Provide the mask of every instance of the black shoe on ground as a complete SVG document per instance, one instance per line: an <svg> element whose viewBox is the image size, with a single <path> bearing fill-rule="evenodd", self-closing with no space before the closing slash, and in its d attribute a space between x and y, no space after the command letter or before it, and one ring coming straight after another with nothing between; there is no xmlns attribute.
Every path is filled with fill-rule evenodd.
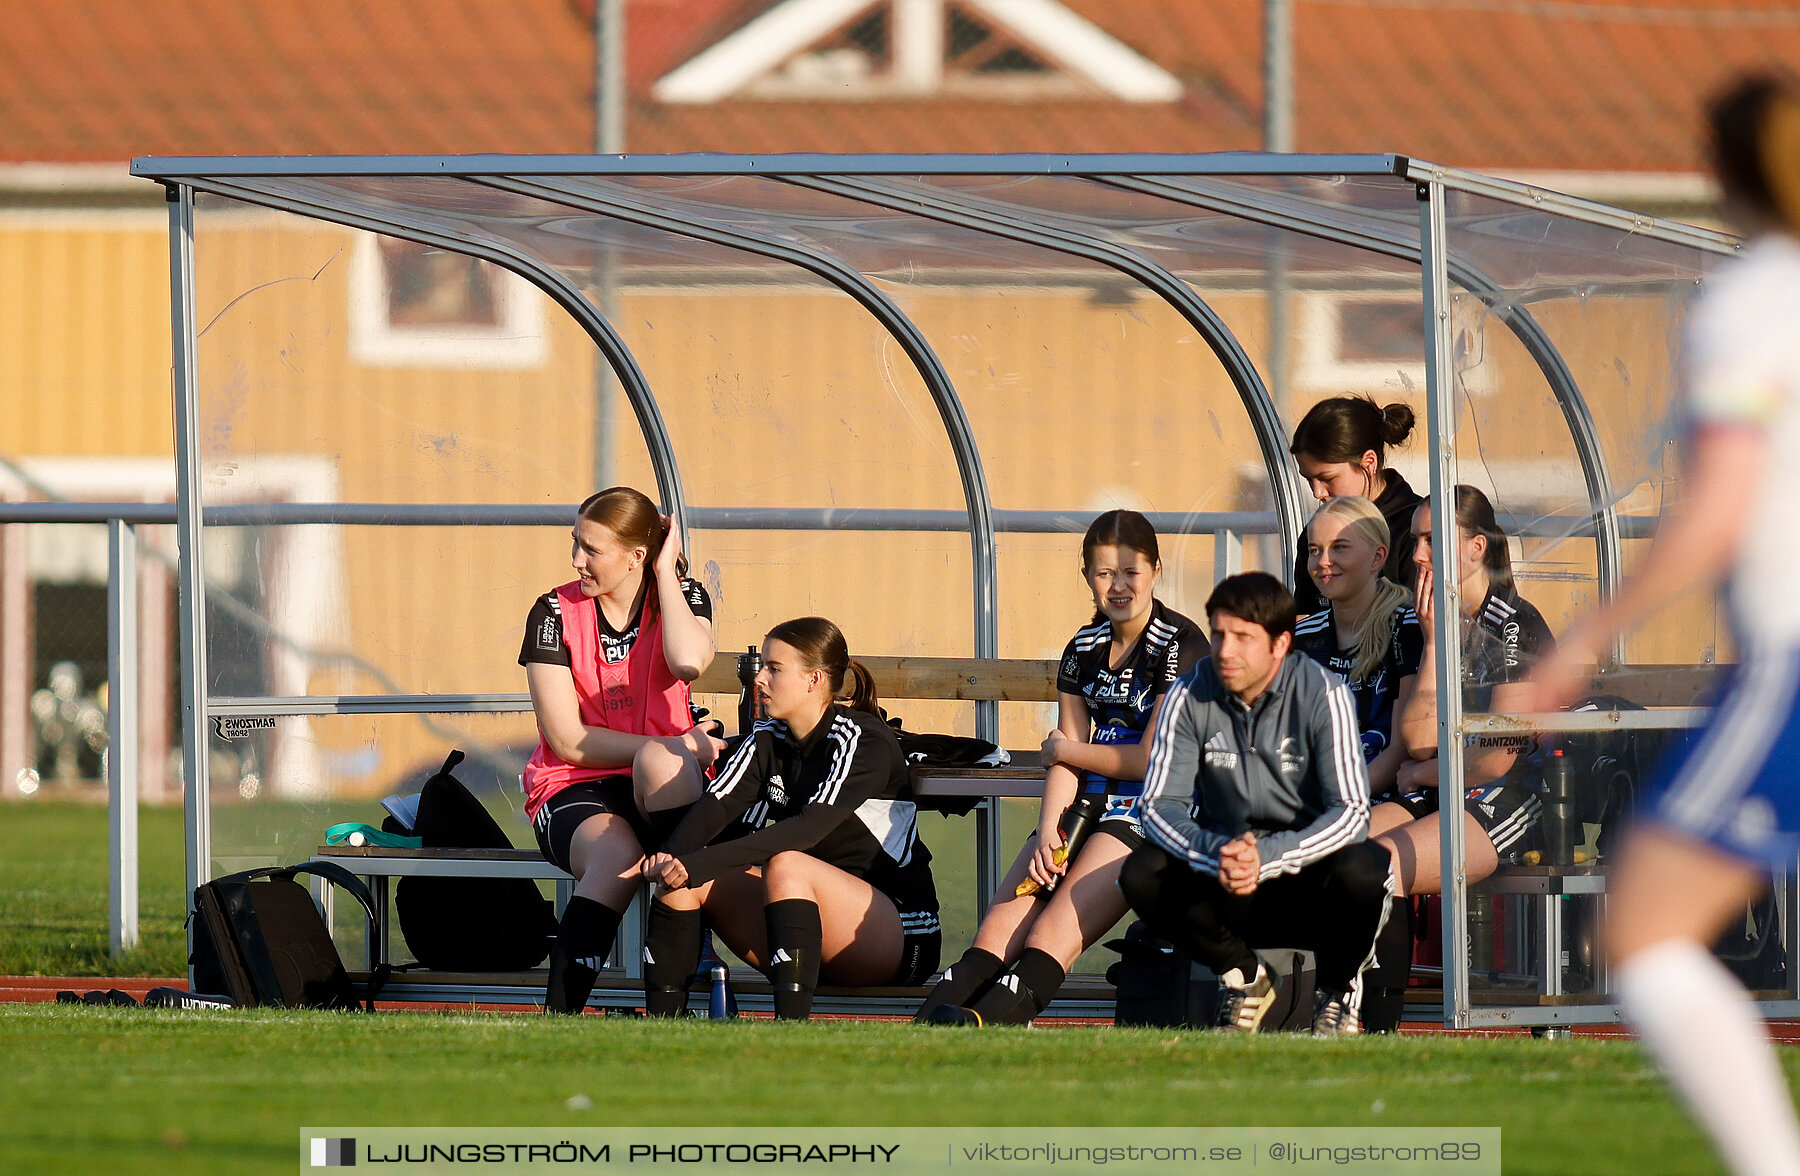
<svg viewBox="0 0 1800 1176"><path fill-rule="evenodd" d="M973 1010L957 1006L941 1005L932 1010L926 1020L928 1024L946 1026L982 1027L983 1023L981 1016Z"/></svg>

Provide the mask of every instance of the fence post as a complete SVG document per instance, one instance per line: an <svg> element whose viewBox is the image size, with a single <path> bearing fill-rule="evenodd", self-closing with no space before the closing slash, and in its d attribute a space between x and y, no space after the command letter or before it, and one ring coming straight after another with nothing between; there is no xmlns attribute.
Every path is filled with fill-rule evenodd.
<svg viewBox="0 0 1800 1176"><path fill-rule="evenodd" d="M1214 584L1242 571L1243 561L1243 535L1234 530L1222 529L1214 532Z"/></svg>
<svg viewBox="0 0 1800 1176"><path fill-rule="evenodd" d="M119 518L108 519L108 603L107 772L109 804L109 947L114 958L139 943L138 787L139 775L137 535L134 526Z"/></svg>

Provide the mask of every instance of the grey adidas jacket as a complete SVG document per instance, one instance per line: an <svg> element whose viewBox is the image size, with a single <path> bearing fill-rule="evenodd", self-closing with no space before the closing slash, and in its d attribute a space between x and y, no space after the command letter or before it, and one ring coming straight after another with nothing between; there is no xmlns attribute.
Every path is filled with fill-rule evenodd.
<svg viewBox="0 0 1800 1176"><path fill-rule="evenodd" d="M1248 710L1219 682L1210 657L1199 662L1170 686L1157 723L1142 799L1144 832L1151 841L1199 870L1216 873L1221 847L1247 829L1255 830L1262 859L1261 879L1292 873L1367 836L1370 807L1368 778L1361 752L1354 702L1344 681L1308 658L1289 652L1268 689Z"/></svg>

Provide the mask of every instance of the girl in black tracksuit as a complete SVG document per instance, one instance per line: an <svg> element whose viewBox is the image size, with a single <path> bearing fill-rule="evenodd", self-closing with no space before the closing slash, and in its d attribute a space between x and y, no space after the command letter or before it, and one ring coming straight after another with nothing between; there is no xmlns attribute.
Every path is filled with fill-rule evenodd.
<svg viewBox="0 0 1800 1176"><path fill-rule="evenodd" d="M771 978L777 1018L806 1020L821 976L846 986L915 984L936 971L941 936L928 848L919 840L907 768L895 735L877 713L872 682L865 668L849 660L843 634L824 618L803 618L775 627L765 640L756 686L769 715L741 742L660 853L645 860L642 874L662 887L652 910L645 962L646 1008L651 1015L680 1015L700 954L704 918L736 953ZM856 687L848 706L837 700L848 675ZM720 834L746 825L751 831L719 842Z"/></svg>

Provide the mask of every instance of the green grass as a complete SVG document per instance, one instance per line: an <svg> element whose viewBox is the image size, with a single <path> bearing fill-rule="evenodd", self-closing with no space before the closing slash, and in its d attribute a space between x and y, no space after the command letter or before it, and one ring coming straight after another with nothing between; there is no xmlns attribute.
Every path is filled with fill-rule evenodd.
<svg viewBox="0 0 1800 1176"><path fill-rule="evenodd" d="M140 947L114 962L108 955L108 828L106 807L62 801L25 801L0 805L0 975L172 976L185 974L183 814L179 808L145 807L139 813L140 895Z"/></svg>
<svg viewBox="0 0 1800 1176"><path fill-rule="evenodd" d="M1507 1173L1637 1174L1718 1170L1636 1046L1624 1042L1411 1038L1321 1042L1301 1037L1229 1039L1193 1032L1098 1029L938 1031L893 1024L658 1023L589 1017L576 1021L504 1014L353 1015L267 1011L209 1014L38 1006L0 1007L0 1102L9 1126L0 1136L0 1171L178 1173L292 1172L300 1126L463 1127L1038 1125L1500 1126ZM593 1100L590 1111L568 1109L575 1094Z"/></svg>
<svg viewBox="0 0 1800 1176"><path fill-rule="evenodd" d="M1411 1038L1328 1043L1299 1038L1220 1039L1192 1032L1096 1029L942 1033L889 1024L654 1024L620 1019L544 1020L535 1016L402 1014L373 1017L254 1010L220 1015L28 1005L0 1007L1 1172L291 1172L300 1126L1037 1125L1501 1126L1508 1172L1605 1174L1716 1171L1717 1167L1636 1046L1624 1042ZM141 815L142 949L118 963L106 957L106 811L72 803L34 802L0 807L0 974L175 975L183 974L181 812L147 808ZM957 823L929 820L948 914L973 883ZM973 928L972 903L948 936L947 951L958 951ZM571 1111L565 1101L581 1093L594 1109ZM1800 1070L1800 1051L1781 1051L1789 1071Z"/></svg>

